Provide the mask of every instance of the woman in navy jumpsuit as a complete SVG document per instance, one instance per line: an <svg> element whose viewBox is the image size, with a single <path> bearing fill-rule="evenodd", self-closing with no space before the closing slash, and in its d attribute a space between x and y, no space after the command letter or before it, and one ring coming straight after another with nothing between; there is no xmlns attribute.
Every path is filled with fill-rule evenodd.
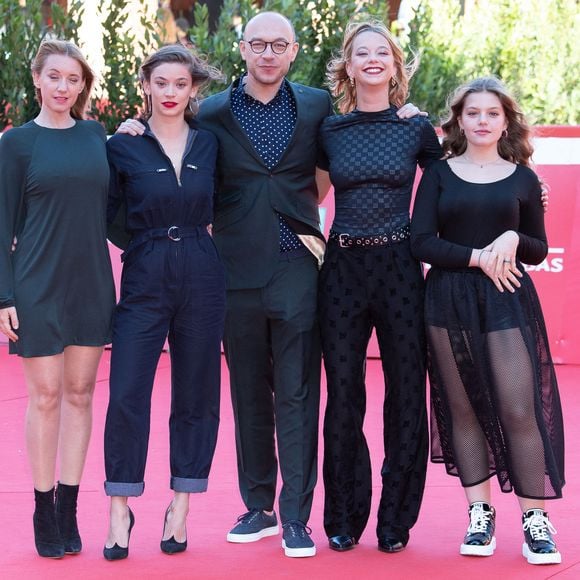
<svg viewBox="0 0 580 580"><path fill-rule="evenodd" d="M208 229L211 222L217 142L213 134L196 128L191 109L200 85L215 73L183 46L165 46L149 57L141 68L141 80L145 94L145 118L148 122L146 132L140 137L118 134L110 139L107 147L111 171L111 182L108 213L109 222L118 221L119 211L125 212L125 231L131 238L124 252L120 299L114 317L109 403L105 431L106 494L111 496L111 523L103 555L110 561L127 557L129 538L135 517L127 505L127 497L142 495L150 425L150 402L155 372L163 345L168 337L171 358L170 485L175 495L167 510L161 548L166 553L180 552L186 549L185 521L189 505L189 494L205 491L216 442L219 418L220 348L224 320L225 294L224 271Z"/></svg>

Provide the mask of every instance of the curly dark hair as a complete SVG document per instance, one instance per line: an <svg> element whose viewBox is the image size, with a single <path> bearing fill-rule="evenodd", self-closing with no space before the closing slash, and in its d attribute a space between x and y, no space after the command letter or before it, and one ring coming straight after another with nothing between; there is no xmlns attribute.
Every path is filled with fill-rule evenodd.
<svg viewBox="0 0 580 580"><path fill-rule="evenodd" d="M472 93L487 92L495 94L500 102L507 121L507 130L498 143L498 154L504 159L511 162L529 166L533 150L530 139L531 135L531 130L516 100L508 91L504 84L496 77L490 76L475 79L457 88L450 96L448 100L448 112L447 117L441 125L444 135L442 144L446 157L453 157L463 154L467 147L467 141L459 126L458 119L462 114L466 98Z"/></svg>

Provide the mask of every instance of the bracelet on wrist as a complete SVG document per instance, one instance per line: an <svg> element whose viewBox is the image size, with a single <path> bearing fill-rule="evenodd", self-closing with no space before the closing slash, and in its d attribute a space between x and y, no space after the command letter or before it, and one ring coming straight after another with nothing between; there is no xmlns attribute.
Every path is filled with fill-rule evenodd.
<svg viewBox="0 0 580 580"><path fill-rule="evenodd" d="M482 254L488 250L481 250L479 256L478 255L477 266L479 268L481 268L480 262L481 260Z"/></svg>

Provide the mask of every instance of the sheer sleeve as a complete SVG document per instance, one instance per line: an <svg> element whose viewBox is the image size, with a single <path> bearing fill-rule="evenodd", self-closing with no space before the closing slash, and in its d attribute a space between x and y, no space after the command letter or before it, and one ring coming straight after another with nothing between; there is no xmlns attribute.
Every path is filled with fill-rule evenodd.
<svg viewBox="0 0 580 580"><path fill-rule="evenodd" d="M418 164L423 169L435 161L441 159L443 155L443 151L434 128L430 122L425 119L422 136L422 147L418 157Z"/></svg>

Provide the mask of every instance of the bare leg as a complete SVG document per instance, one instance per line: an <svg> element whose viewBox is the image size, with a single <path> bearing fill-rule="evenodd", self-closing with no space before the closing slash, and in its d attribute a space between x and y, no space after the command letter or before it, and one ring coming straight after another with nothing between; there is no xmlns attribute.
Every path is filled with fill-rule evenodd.
<svg viewBox="0 0 580 580"><path fill-rule="evenodd" d="M491 505L491 490L490 481L489 479L477 485L466 487L464 489L466 496L467 500L470 505L476 502L482 502Z"/></svg>
<svg viewBox="0 0 580 580"><path fill-rule="evenodd" d="M75 485L79 484L84 465L92 427L92 402L96 379L97 368L103 351L103 347L92 347L70 346L64 350L64 369L60 424L59 444L60 456L60 481L68 485Z"/></svg>
<svg viewBox="0 0 580 580"><path fill-rule="evenodd" d="M26 415L26 440L34 487L39 491L47 491L53 488L55 481L55 473L58 442L62 391L64 354L51 356L24 358L23 362L25 378L29 397Z"/></svg>
<svg viewBox="0 0 580 580"><path fill-rule="evenodd" d="M520 505L522 512L525 512L532 509L538 509L545 510L545 500L531 499L518 497L518 501Z"/></svg>
<svg viewBox="0 0 580 580"><path fill-rule="evenodd" d="M190 494L183 492L175 492L174 497L167 511L162 540L167 540L173 537L175 541L181 543L185 542L187 538L186 527L186 521L189 510L189 504Z"/></svg>
<svg viewBox="0 0 580 580"><path fill-rule="evenodd" d="M128 532L130 524L130 519L128 507L128 498L124 496L112 496L110 504L110 525L105 547L110 548L116 544L125 549L128 545Z"/></svg>

